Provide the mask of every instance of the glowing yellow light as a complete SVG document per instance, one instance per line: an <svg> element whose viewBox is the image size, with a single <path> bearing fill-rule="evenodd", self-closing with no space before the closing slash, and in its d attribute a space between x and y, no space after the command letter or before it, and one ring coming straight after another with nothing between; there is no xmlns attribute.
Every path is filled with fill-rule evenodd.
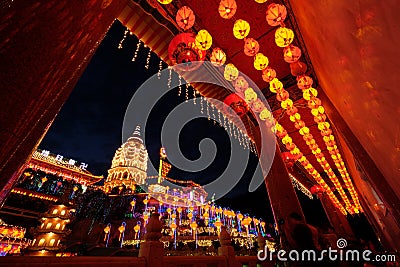
<svg viewBox="0 0 400 267"><path fill-rule="evenodd" d="M233 32L234 36L238 39L244 39L249 34L250 30L250 25L247 21L240 19L238 20L236 20L233 27Z"/></svg>
<svg viewBox="0 0 400 267"><path fill-rule="evenodd" d="M196 47L201 50L207 50L211 47L212 43L212 37L209 33L208 31L203 29L204 30L200 30L196 36L195 41Z"/></svg>
<svg viewBox="0 0 400 267"><path fill-rule="evenodd" d="M274 78L270 83L270 91L274 93L276 93L282 89L283 89L283 83L281 82L276 78Z"/></svg>
<svg viewBox="0 0 400 267"><path fill-rule="evenodd" d="M229 81L232 81L237 79L239 72L237 68L231 63L230 63L225 66L224 74L224 78Z"/></svg>
<svg viewBox="0 0 400 267"><path fill-rule="evenodd" d="M257 53L254 58L254 68L258 70L262 70L266 68L268 66L269 62L268 58L263 54L261 53Z"/></svg>
<svg viewBox="0 0 400 267"><path fill-rule="evenodd" d="M160 3L166 5L166 4L170 4L173 0L156 0Z"/></svg>
<svg viewBox="0 0 400 267"><path fill-rule="evenodd" d="M285 47L289 45L293 42L294 37L294 33L291 29L283 27L281 27L277 29L275 33L275 43L280 47Z"/></svg>

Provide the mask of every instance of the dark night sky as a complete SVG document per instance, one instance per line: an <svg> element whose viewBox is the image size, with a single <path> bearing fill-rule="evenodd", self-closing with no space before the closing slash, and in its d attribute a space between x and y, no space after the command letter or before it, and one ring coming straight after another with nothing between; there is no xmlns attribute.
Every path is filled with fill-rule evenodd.
<svg viewBox="0 0 400 267"><path fill-rule="evenodd" d="M128 36L121 49L117 48L125 29L117 20L104 39L72 93L55 120L48 133L39 147L72 159L89 164L88 170L97 175L106 175L115 151L121 144L122 140L121 135L123 119L128 104L136 89L148 78L157 72L159 60L153 53L149 70L144 69L148 48L142 48L136 62L131 61L138 39L134 36ZM218 176L226 167L230 152L228 136L222 128L204 119L198 119L187 124L181 134L182 153L190 159L195 159L200 156L198 145L201 139L208 137L213 139L218 145L218 152L215 161L205 170L198 173L187 173L173 168L169 176L176 179L191 179L202 184L202 179L212 179ZM239 183L220 203L225 206L229 206L242 212L258 216L272 222L272 216L265 187L261 186L253 193L247 193L248 183L257 163L256 157L252 156L245 174ZM157 167L159 149L161 145L160 132L163 117L167 115L169 110L183 101L183 97L178 97L177 92L173 94L168 94L156 108L146 129L146 146L151 160Z"/></svg>

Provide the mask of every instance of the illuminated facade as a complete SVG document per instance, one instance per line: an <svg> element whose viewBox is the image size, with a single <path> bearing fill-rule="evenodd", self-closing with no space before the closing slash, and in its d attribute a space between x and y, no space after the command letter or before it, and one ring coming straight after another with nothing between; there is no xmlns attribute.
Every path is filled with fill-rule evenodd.
<svg viewBox="0 0 400 267"><path fill-rule="evenodd" d="M41 225L36 228L35 232L35 236L31 246L28 247L28 250L33 251L38 251L38 255L52 255L54 251L58 251L61 247L61 242L65 236L69 234L70 230L65 229L66 226L70 221L71 212L74 212L75 210L61 204L62 205L54 205L46 212L41 220ZM36 254L34 252L29 254Z"/></svg>
<svg viewBox="0 0 400 267"><path fill-rule="evenodd" d="M136 184L144 184L146 179L147 173L146 174L147 168L148 154L140 134L140 126L137 126L133 134L115 153L111 167L108 171L108 176L104 186L106 192L110 192L113 188L125 186L127 188L134 190Z"/></svg>
<svg viewBox="0 0 400 267"><path fill-rule="evenodd" d="M24 238L26 230L24 227L9 225L0 219L0 256L3 256L11 254L16 254L20 253L20 249L28 246L31 240Z"/></svg>
<svg viewBox="0 0 400 267"><path fill-rule="evenodd" d="M89 166L85 163L78 164L76 160L65 158L64 156L57 154L53 154L46 150L36 150L33 154L31 159L28 164L28 168L29 168L35 171L41 171L50 174L62 177L62 179L69 180L82 185L91 185L100 181L104 176L97 176L92 174L85 169Z"/></svg>
<svg viewBox="0 0 400 267"><path fill-rule="evenodd" d="M87 186L91 186L103 179L103 176L97 176L85 169L89 166L85 163L79 163L75 160L63 157L64 156L51 153L47 150L36 150L33 154L18 182L10 193L22 195L30 198L34 198L49 201L57 202L68 184L71 184L74 189L74 194L70 197L74 197L75 195L86 191Z"/></svg>

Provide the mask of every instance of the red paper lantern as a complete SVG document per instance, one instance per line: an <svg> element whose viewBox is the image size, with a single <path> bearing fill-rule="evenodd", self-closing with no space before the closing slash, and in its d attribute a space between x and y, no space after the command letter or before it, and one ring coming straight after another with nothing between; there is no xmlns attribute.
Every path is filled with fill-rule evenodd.
<svg viewBox="0 0 400 267"><path fill-rule="evenodd" d="M287 166L287 167L291 168L294 164L295 161L293 155L289 152L283 152L282 155L284 161ZM291 144L286 145L288 146L288 145L290 146Z"/></svg>
<svg viewBox="0 0 400 267"><path fill-rule="evenodd" d="M290 143L286 145L286 147L288 150L292 150L296 148L296 145L294 143Z"/></svg>
<svg viewBox="0 0 400 267"><path fill-rule="evenodd" d="M168 48L169 57L173 65L180 64L184 64L184 66L179 66L178 69L184 71L191 71L196 69L200 67L205 58L206 52L196 48L195 43L195 35L191 33L182 33L175 36L171 41Z"/></svg>
<svg viewBox="0 0 400 267"><path fill-rule="evenodd" d="M316 185L312 186L310 191L311 191L312 194L316 194L323 193L324 191L323 187L319 185Z"/></svg>
<svg viewBox="0 0 400 267"><path fill-rule="evenodd" d="M248 112L249 108L245 100L243 99L238 95L233 93L234 94L231 94L225 98L224 103L229 107L224 106L226 112L231 114L233 110L238 116L242 116L244 115Z"/></svg>
<svg viewBox="0 0 400 267"><path fill-rule="evenodd" d="M301 76L305 74L307 70L307 65L299 60L293 63L290 63L291 74L294 76Z"/></svg>

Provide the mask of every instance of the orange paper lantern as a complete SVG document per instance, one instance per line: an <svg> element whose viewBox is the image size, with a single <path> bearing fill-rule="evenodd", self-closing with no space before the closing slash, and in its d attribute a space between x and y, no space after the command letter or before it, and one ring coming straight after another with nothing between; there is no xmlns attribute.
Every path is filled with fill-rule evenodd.
<svg viewBox="0 0 400 267"><path fill-rule="evenodd" d="M219 6L218 10L221 17L225 19L229 19L233 17L236 12L237 8L237 4L236 4L235 0L222 0L219 5Z"/></svg>
<svg viewBox="0 0 400 267"><path fill-rule="evenodd" d="M301 51L299 47L292 45L288 45L290 46L285 47L283 51L284 55L284 60L288 63L293 63L297 61L301 56Z"/></svg>
<svg viewBox="0 0 400 267"><path fill-rule="evenodd" d="M210 61L213 65L217 66L221 66L221 65L225 64L226 60L226 55L224 51L220 48L214 48L212 52L210 57Z"/></svg>
<svg viewBox="0 0 400 267"><path fill-rule="evenodd" d="M183 29L184 30L190 29L194 24L195 20L195 16L192 10L187 6L182 6L177 12L176 17L176 21L179 27Z"/></svg>
<svg viewBox="0 0 400 267"><path fill-rule="evenodd" d="M266 108L263 102L259 99L256 100L251 104L251 108L253 112L259 113Z"/></svg>
<svg viewBox="0 0 400 267"><path fill-rule="evenodd" d="M262 70L262 79L267 82L268 82L272 81L275 77L276 79L276 71L273 69L269 67L267 67Z"/></svg>
<svg viewBox="0 0 400 267"><path fill-rule="evenodd" d="M313 84L313 79L311 77L307 76L302 76L297 79L297 86L301 89L303 90L306 89L310 88Z"/></svg>
<svg viewBox="0 0 400 267"><path fill-rule="evenodd" d="M258 42L255 39L251 38L245 38L244 48L244 52L246 56L255 56L258 52L260 47Z"/></svg>
<svg viewBox="0 0 400 267"><path fill-rule="evenodd" d="M283 22L285 19L287 15L287 11L285 6L283 5L277 4L273 3L275 4L270 4L266 13L266 17L267 23L271 26L276 26Z"/></svg>

